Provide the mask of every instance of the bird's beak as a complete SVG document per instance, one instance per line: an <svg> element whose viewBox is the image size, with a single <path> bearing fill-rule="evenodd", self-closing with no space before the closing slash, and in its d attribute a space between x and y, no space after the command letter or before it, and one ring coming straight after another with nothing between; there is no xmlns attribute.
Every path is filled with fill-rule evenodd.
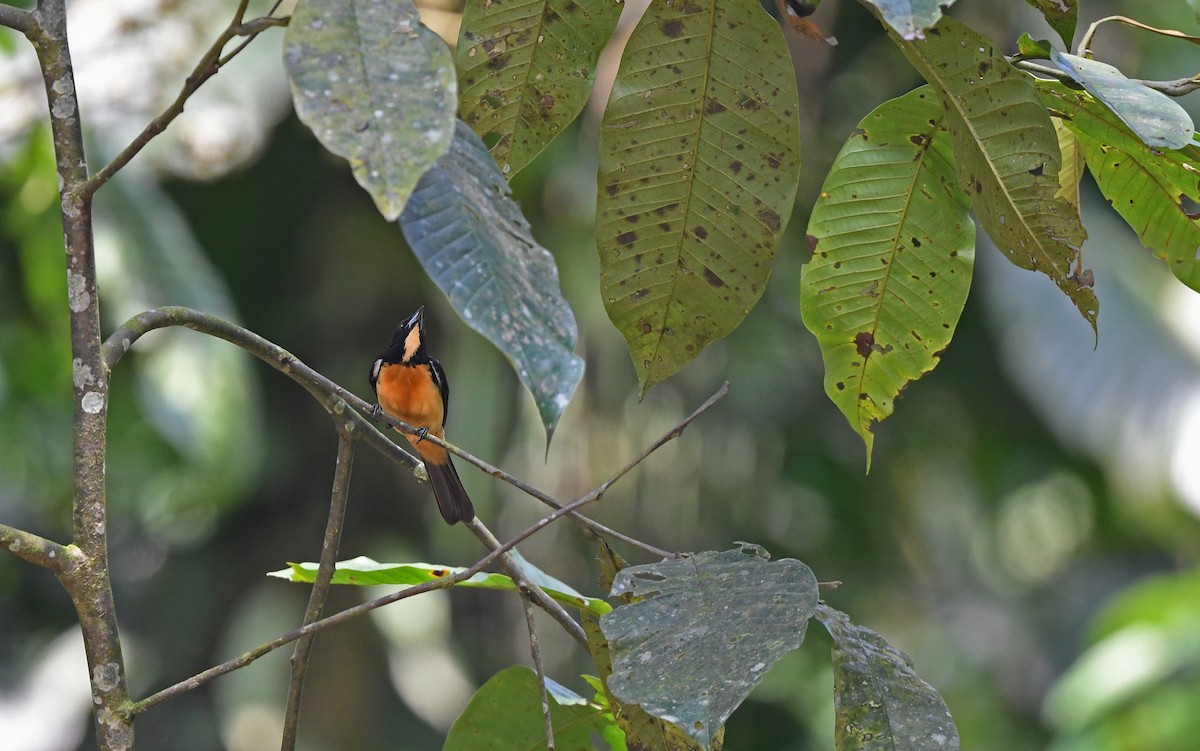
<svg viewBox="0 0 1200 751"><path fill-rule="evenodd" d="M420 306L417 310L410 318L407 323L408 328L423 328L423 313L424 307Z"/></svg>

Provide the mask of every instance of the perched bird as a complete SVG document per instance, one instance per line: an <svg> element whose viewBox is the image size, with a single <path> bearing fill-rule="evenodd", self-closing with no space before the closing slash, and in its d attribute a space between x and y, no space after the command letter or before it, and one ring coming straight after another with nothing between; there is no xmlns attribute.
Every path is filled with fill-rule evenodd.
<svg viewBox="0 0 1200 751"><path fill-rule="evenodd" d="M378 404L383 413L419 429L419 435L405 434L425 463L440 512L448 525L474 518L473 505L464 488L447 450L423 439L430 434L444 440L444 428L449 398L449 386L442 365L429 354L426 347L422 307L396 328L389 346L373 364L370 374L370 382L376 394Z"/></svg>

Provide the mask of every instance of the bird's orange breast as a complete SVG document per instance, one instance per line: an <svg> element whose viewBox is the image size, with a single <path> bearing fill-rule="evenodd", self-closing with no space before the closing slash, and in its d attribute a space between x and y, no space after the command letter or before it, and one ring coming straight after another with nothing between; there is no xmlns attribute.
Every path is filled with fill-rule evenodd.
<svg viewBox="0 0 1200 751"><path fill-rule="evenodd" d="M416 427L427 427L432 434L441 437L443 432L444 408L441 394L434 380L428 365L415 365L392 364L381 367L376 387L379 403L385 413Z"/></svg>

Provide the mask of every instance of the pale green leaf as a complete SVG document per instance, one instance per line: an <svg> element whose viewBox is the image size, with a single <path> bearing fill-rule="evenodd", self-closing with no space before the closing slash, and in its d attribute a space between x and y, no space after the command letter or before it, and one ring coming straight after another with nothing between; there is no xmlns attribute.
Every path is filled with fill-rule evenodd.
<svg viewBox="0 0 1200 751"><path fill-rule="evenodd" d="M1193 144L1181 150L1156 150L1146 145L1108 108L1088 94L1054 82L1041 82L1040 86L1047 107L1060 115L1079 140L1081 151L1099 188L1114 209L1137 233L1143 244L1166 263L1176 277L1193 289L1200 291L1200 262L1196 259L1200 244L1200 218L1193 207L1200 201L1200 148Z"/></svg>
<svg viewBox="0 0 1200 751"><path fill-rule="evenodd" d="M577 116L588 100L599 54L613 32L622 7L620 0L467 0L455 59L459 74L459 116L479 134L506 176L511 177L531 160Z"/></svg>
<svg viewBox="0 0 1200 751"><path fill-rule="evenodd" d="M908 656L893 647L874 631L852 623L845 614L822 604L817 607L816 616L830 633L833 643L835 714L835 736L838 751L956 751L960 744L959 734L944 701L932 687L917 675Z"/></svg>
<svg viewBox="0 0 1200 751"><path fill-rule="evenodd" d="M421 24L412 0L302 0L296 7L285 34L285 62L297 114L328 150L349 160L356 180L370 193L381 213L389 220L397 219L422 173L449 148L455 123L456 83L450 48L435 34Z"/></svg>
<svg viewBox="0 0 1200 751"><path fill-rule="evenodd" d="M1078 19L1078 13L1077 0L1026 0L1030 5L1040 10L1048 23L1060 36L1067 47L1072 45Z"/></svg>
<svg viewBox="0 0 1200 751"><path fill-rule="evenodd" d="M451 149L422 178L399 222L413 252L465 322L493 343L510 361L518 376L533 397L549 439L583 374L584 361L573 353L578 333L573 312L560 291L558 272L552 255L534 239L530 228L498 168L477 135L460 120Z"/></svg>
<svg viewBox="0 0 1200 751"><path fill-rule="evenodd" d="M1127 78L1116 68L1108 64L1053 50L1050 57L1058 68L1068 74L1111 110L1140 138L1153 148L1180 149L1191 143L1195 132L1194 124L1189 114L1171 97Z"/></svg>
<svg viewBox="0 0 1200 751"><path fill-rule="evenodd" d="M445 578L464 570L458 567L440 566L424 563L383 563L361 556L349 560L336 562L332 583L363 586L380 585L412 586ZM613 609L603 599L586 597L567 586L542 575L540 586L553 598L562 603L601 616ZM501 574L480 572L453 586L515 591L517 587L510 577ZM288 563L289 568L267 573L270 576L300 583L311 583L315 581L318 563Z"/></svg>
<svg viewBox="0 0 1200 751"><path fill-rule="evenodd" d="M612 695L627 703L636 703L652 715L675 724L706 748L720 727L778 659L800 645L817 602L817 581L811 570L797 559L770 561L761 548L743 543L741 548L722 552L703 552L676 559L625 568L617 574L611 596L631 595L633 603L619 606L601 619L601 628L611 647L612 671L607 684Z"/></svg>
<svg viewBox="0 0 1200 751"><path fill-rule="evenodd" d="M628 41L601 128L596 237L600 256L602 294L609 317L626 338L643 393L693 359L711 342L733 331L763 293L781 235L792 211L799 167L797 100L792 63L779 26L755 0L654 1Z"/></svg>
<svg viewBox="0 0 1200 751"><path fill-rule="evenodd" d="M808 229L812 258L802 271L801 304L805 324L819 341L825 363L825 390L865 442L869 464L876 424L892 413L895 400L907 384L933 369L950 341L967 298L973 266L975 230L967 209L967 199L957 185L950 139L942 127L943 111L937 95L927 86L884 104L865 117L836 158L812 212Z"/></svg>
<svg viewBox="0 0 1200 751"><path fill-rule="evenodd" d="M862 0L875 8L883 21L905 40L922 39L926 31L937 24L954 0Z"/></svg>
<svg viewBox="0 0 1200 751"><path fill-rule="evenodd" d="M948 16L920 42L906 42L892 35L902 52L942 97L960 182L987 234L1015 265L1048 275L1095 329L1099 303L1088 281L1091 275L1080 267L1082 245L1086 235L1075 206L1057 197L1061 159L1055 130L1030 78L1011 66L990 40Z"/></svg>
<svg viewBox="0 0 1200 751"><path fill-rule="evenodd" d="M1074 133L1062 119L1057 117L1052 117L1052 121L1058 141L1062 162L1059 173L1059 188L1054 197L1068 201L1078 210L1081 204L1080 197L1080 182L1083 176L1085 167L1084 157L1077 138Z"/></svg>
<svg viewBox="0 0 1200 751"><path fill-rule="evenodd" d="M529 667L512 666L492 676L472 697L466 708L452 726L442 747L442 751L534 751L547 748L546 735L537 675ZM547 688L556 749L560 751L593 751L591 736L592 732L603 735L616 729L612 716L599 706L547 679Z"/></svg>

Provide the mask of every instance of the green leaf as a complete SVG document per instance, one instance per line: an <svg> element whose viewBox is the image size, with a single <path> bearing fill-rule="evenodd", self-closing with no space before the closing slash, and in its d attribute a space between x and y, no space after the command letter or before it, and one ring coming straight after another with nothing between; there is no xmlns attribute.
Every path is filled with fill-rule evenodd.
<svg viewBox="0 0 1200 751"><path fill-rule="evenodd" d="M411 586L445 578L464 570L458 567L440 566L424 563L382 563L363 556L336 563L332 583L364 586L379 585L392 585ZM586 597L559 581L542 574L537 583L554 599L564 604L589 612L598 617L612 611L612 607L602 599ZM514 591L518 588L510 577L501 574L480 572L453 586ZM303 563L289 563L289 568L268 573L269 576L300 583L313 583L319 564L307 562ZM523 568L528 574L536 570L522 558Z"/></svg>
<svg viewBox="0 0 1200 751"><path fill-rule="evenodd" d="M451 53L443 41L421 24L412 0L303 0L297 6L285 33L285 62L297 114L328 150L349 160L356 180L370 193L381 213L390 221L397 219L422 173L449 148L454 126L456 99L456 84Z"/></svg>
<svg viewBox="0 0 1200 751"><path fill-rule="evenodd" d="M874 7L881 18L894 32L906 40L921 39L925 36L924 32L937 24L955 0L863 0L869 5Z"/></svg>
<svg viewBox="0 0 1200 751"><path fill-rule="evenodd" d="M1060 36L1067 47L1071 46L1076 29L1078 12L1077 0L1026 0L1030 5L1041 11L1047 22Z"/></svg>
<svg viewBox="0 0 1200 751"><path fill-rule="evenodd" d="M797 99L792 64L779 26L755 0L653 1L627 44L601 128L596 237L600 256L602 294L609 317L627 341L643 393L697 356L710 343L734 330L763 293L782 232L791 214L799 169Z"/></svg>
<svg viewBox="0 0 1200 751"><path fill-rule="evenodd" d="M1057 67L1067 73L1097 99L1108 107L1140 138L1151 147L1173 149L1181 149L1190 144L1195 134L1194 124L1189 114L1174 99L1127 78L1116 68L1104 63L1053 50L1051 58Z"/></svg>
<svg viewBox="0 0 1200 751"><path fill-rule="evenodd" d="M804 321L820 342L825 366L825 390L865 442L869 466L875 425L892 413L895 400L908 383L931 371L950 341L967 298L973 269L975 229L967 210L968 200L955 182L955 166L949 137L944 130L942 105L929 87L923 87L882 105L866 116L837 156L811 214L808 233L813 254L801 277L801 305Z"/></svg>
<svg viewBox="0 0 1200 751"><path fill-rule="evenodd" d="M598 689L603 691L605 703L611 710L618 725L631 747L640 751L701 751L701 746L676 725L653 716L636 704L622 702L609 691L607 683L612 671L610 647L596 619L590 616L584 616L581 621L587 638L589 651L600 675ZM709 747L714 751L719 751L723 744L724 728L722 727Z"/></svg>
<svg viewBox="0 0 1200 751"><path fill-rule="evenodd" d="M473 696L463 713L453 724L443 746L443 751L512 751L516 749L545 749L547 745L538 678L532 670L523 666L512 666L492 676ZM594 732L610 738L615 727L612 717L601 707L548 680L548 693L556 748L560 751L593 751L590 735Z"/></svg>
<svg viewBox="0 0 1200 751"><path fill-rule="evenodd" d="M1200 147L1191 145L1184 149L1160 151L1150 147L1128 129L1112 111L1088 94L1054 82L1041 82L1040 87L1047 107L1060 114L1079 140L1081 151L1099 188L1117 213L1135 230L1144 245L1166 262L1174 275L1191 288L1200 291L1200 263L1195 256L1200 243L1200 217L1194 213L1194 204L1200 200Z"/></svg>
<svg viewBox="0 0 1200 751"><path fill-rule="evenodd" d="M817 607L816 615L833 638L834 689L835 693L835 735L838 751L931 751L938 749L953 751L959 748L959 734L944 702L934 689L917 675L908 656L891 646L878 633L852 623L845 614L823 604Z"/></svg>
<svg viewBox="0 0 1200 751"><path fill-rule="evenodd" d="M1026 33L1022 33L1018 40L1018 51L1021 56L1026 59L1050 59L1050 55L1053 49L1051 44L1045 40L1035 40Z"/></svg>
<svg viewBox="0 0 1200 751"><path fill-rule="evenodd" d="M970 198L979 221L998 248L1017 266L1038 271L1050 277L1095 329L1099 304L1079 265L1085 233L1075 206L1055 196L1059 188L1060 155L1054 128L1030 78L1010 65L989 39L946 16L921 42L906 42L893 37L905 55L937 91L946 109L946 122L952 138L960 185Z"/></svg>
<svg viewBox="0 0 1200 751"><path fill-rule="evenodd" d="M616 577L611 596L630 594L635 602L620 606L601 619L601 628L612 649L612 673L607 682L612 695L678 726L703 746L708 747L715 733L779 658L800 645L817 602L817 580L809 568L794 558L771 562L760 547L743 543L741 548L722 552L702 552L678 559L624 568Z"/></svg>
<svg viewBox="0 0 1200 751"><path fill-rule="evenodd" d="M1059 175L1059 189L1054 196L1070 202L1078 210L1081 204L1080 195L1080 182L1084 173L1086 163L1078 139L1070 128L1061 118L1052 117L1062 159Z"/></svg>
<svg viewBox="0 0 1200 751"><path fill-rule="evenodd" d="M527 164L577 116L588 100L599 54L612 34L622 9L620 0L470 0L464 9L455 62L459 72L459 114L491 148L491 154L509 178Z"/></svg>
<svg viewBox="0 0 1200 751"><path fill-rule="evenodd" d="M460 120L451 149L422 178L400 220L401 229L419 260L465 322L493 343L508 358L521 381L532 394L549 440L583 374L584 362L573 353L577 337L576 321L569 305L561 294L557 269L552 254L537 243L508 186L479 137Z"/></svg>

